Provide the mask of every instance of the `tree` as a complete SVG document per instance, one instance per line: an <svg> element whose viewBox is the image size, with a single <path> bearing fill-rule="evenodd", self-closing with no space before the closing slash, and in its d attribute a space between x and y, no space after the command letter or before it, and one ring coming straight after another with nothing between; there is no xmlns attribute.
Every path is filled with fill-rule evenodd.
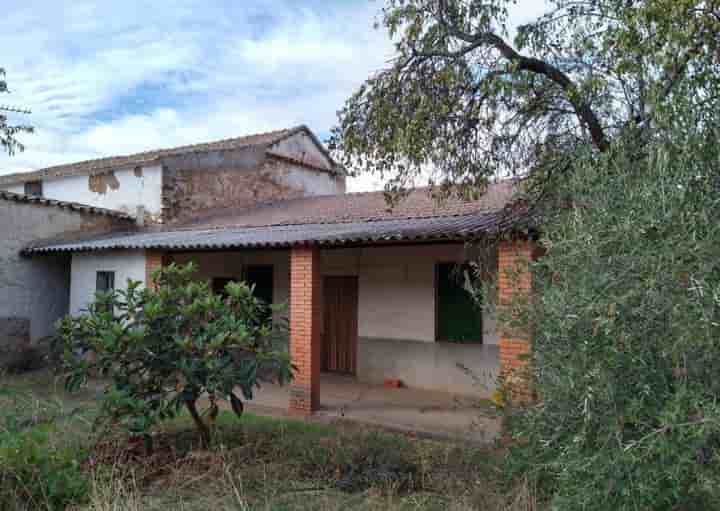
<svg viewBox="0 0 720 511"><path fill-rule="evenodd" d="M17 113L30 113L26 109L4 106L0 106L0 145L9 155L13 155L16 151L20 151L24 150L24 146L18 141L16 137L19 133L23 132L32 133L33 127L26 125L16 125L10 124L6 113L14 112ZM0 93L8 93L9 91L5 78L5 70L0 67Z"/></svg>
<svg viewBox="0 0 720 511"><path fill-rule="evenodd" d="M717 105L720 91L717 78L720 66L720 8L717 0L551 0L546 14L520 28L511 42L508 10L512 0L387 0L381 22L396 42L397 54L389 66L368 79L339 112L339 122L330 141L348 168L377 173L389 179L389 191L400 191L429 168L433 170L432 184L439 184L443 193L476 191L492 176L532 173L535 183L543 183L546 176L570 171L573 151L589 146L596 154L607 151L615 137L628 130L639 131L638 140L647 140L658 111L671 106L676 98L690 95L698 112Z"/></svg>
<svg viewBox="0 0 720 511"><path fill-rule="evenodd" d="M172 264L155 273L152 286L144 288L140 282L129 281L126 291L117 290L99 294L85 315L64 317L59 326L56 348L63 353L63 365L68 390L75 391L87 381L89 374L96 373L110 378L102 403L100 422L123 425L131 433L144 435L149 441L151 428L160 421L176 416L185 407L195 423L205 446L211 441L211 426L219 411L218 400L227 400L237 416L243 412L243 403L234 391L238 387L245 399L252 399L254 390L261 380L274 380L284 383L292 377L284 324L267 315L268 306L253 295L253 288L243 283L228 283L225 296L212 293L207 283L192 280L194 265L178 266ZM201 413L197 407L202 396L208 399L207 411Z"/></svg>
<svg viewBox="0 0 720 511"><path fill-rule="evenodd" d="M716 170L720 155L720 122L688 128L685 115L659 139L646 146L647 157L639 160L634 138L616 140L610 150L599 158L593 154L577 155L573 173L553 183L556 193L573 197L575 205L545 216L542 241L547 253L533 265L535 299L526 305L525 326L534 333L530 364L533 388L539 401L511 417L511 431L519 443L510 456L511 466L542 482L554 509L630 510L720 509L720 381L717 376L720 366L720 201L720 173Z"/></svg>

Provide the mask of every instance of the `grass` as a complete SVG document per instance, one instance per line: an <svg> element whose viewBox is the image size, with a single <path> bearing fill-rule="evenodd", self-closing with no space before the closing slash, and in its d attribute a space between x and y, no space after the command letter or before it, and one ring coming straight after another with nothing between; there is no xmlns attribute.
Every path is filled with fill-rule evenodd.
<svg viewBox="0 0 720 511"><path fill-rule="evenodd" d="M213 448L202 450L189 418L181 417L166 423L155 433L155 453L147 455L142 446L130 443L122 434L99 436L91 431L91 423L97 408L98 387L68 396L47 372L0 381L0 419L13 416L29 429L52 423L51 442L76 453L87 485L86 498L75 508L101 511L234 509L278 511L285 510L527 510L536 509L532 489L521 486L510 491L504 487L499 467L500 453L492 448L455 442L424 440L347 423L321 424L290 419L271 418L246 413L239 419L229 412L221 412L216 423Z"/></svg>

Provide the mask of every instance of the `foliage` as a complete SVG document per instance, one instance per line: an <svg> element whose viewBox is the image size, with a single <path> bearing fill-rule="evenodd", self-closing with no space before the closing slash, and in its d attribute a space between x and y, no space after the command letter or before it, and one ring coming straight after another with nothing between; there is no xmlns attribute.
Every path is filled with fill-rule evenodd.
<svg viewBox="0 0 720 511"><path fill-rule="evenodd" d="M67 389L77 390L93 372L110 377L111 382L105 390L100 417L112 424L121 424L131 433L143 435L149 443L151 428L160 421L175 417L183 406L189 411L205 444L210 442L210 427L219 411L218 400L228 400L236 414L242 414L243 404L234 391L239 387L245 399L252 399L254 389L261 379L275 379L284 384L292 375L283 321L270 318L267 310L281 311L253 297L253 288L243 283L228 283L225 296L213 294L207 283L193 280L194 265L178 266L172 264L155 273L152 286L145 287L139 282L128 282L127 290L118 290L98 295L86 314L76 317L66 317L59 325L58 346L62 349ZM208 401L205 419L198 410L198 401L205 396Z"/></svg>
<svg viewBox="0 0 720 511"><path fill-rule="evenodd" d="M542 242L548 253L534 264L536 294L527 314L533 334L532 377L540 401L514 419L514 433L524 447L515 450L511 459L516 468L529 472L542 481L556 509L666 509L720 509L720 381L717 376L720 366L720 172L720 132L717 124L692 123L692 105L684 112L680 103L648 146L639 148L634 137L620 140L602 157L588 153L578 155L572 175L553 183L556 208L547 208Z"/></svg>
<svg viewBox="0 0 720 511"><path fill-rule="evenodd" d="M474 195L492 176L533 173L537 176L570 172L574 150L589 147L596 152L607 151L615 137L629 129L652 130L656 115L681 97L691 100L697 112L711 112L719 100L720 44L720 7L715 0L549 0L546 14L518 28L512 41L509 10L514 0L387 0L381 23L396 43L396 56L389 67L371 76L350 98L342 111L330 142L348 168L382 174L393 197L429 171L431 184L440 184L438 194Z"/></svg>
<svg viewBox="0 0 720 511"><path fill-rule="evenodd" d="M13 155L17 150L22 151L25 147L17 140L16 136L22 132L31 133L34 129L30 126L21 124L19 125L10 123L6 112L13 112L28 113L24 110L11 108L6 108L0 107L0 145L9 155ZM5 78L5 70L0 67L0 93L6 93L10 92Z"/></svg>
<svg viewBox="0 0 720 511"><path fill-rule="evenodd" d="M23 393L13 390L12 399L2 401L3 408L0 414L0 509L10 511L32 509L65 509L67 505L84 501L87 490L87 481L81 470L80 463L83 451L76 446L54 441L59 427L58 422L63 418L63 410L53 402L31 399Z"/></svg>

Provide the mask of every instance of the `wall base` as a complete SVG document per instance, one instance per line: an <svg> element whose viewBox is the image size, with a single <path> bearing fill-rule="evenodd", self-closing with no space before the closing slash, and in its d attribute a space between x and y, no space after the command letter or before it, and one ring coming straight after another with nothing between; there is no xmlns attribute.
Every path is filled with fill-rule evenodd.
<svg viewBox="0 0 720 511"><path fill-rule="evenodd" d="M445 392L482 398L489 398L496 388L499 371L499 348L495 345L441 343L407 340L383 339L360 337L358 344L358 356L357 379L362 382L374 384L383 384L386 379L399 379L407 387Z"/></svg>

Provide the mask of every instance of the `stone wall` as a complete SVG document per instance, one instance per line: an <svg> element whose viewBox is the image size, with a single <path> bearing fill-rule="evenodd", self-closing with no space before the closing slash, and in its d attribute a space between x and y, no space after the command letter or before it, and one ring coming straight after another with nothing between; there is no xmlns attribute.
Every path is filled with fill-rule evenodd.
<svg viewBox="0 0 720 511"><path fill-rule="evenodd" d="M34 203L24 203L0 199L0 304L0 348L13 349L51 335L55 321L68 312L70 281L70 257L66 255L50 255L26 257L19 254L24 246L33 241L55 237L62 234L79 232L88 233L106 231L116 227L127 227L131 223L106 216L80 212Z"/></svg>
<svg viewBox="0 0 720 511"><path fill-rule="evenodd" d="M166 158L164 162L163 181L163 221L169 223L187 221L203 213L224 208L245 208L260 203L306 196L344 193L344 179L332 173L266 154L263 148L247 148L240 150L217 151Z"/></svg>

